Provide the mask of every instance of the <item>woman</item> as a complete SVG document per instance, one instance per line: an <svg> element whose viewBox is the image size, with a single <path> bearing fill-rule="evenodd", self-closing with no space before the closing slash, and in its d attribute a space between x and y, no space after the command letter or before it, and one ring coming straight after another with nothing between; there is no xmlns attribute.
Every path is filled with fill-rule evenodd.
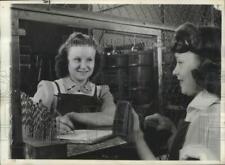
<svg viewBox="0 0 225 165"><path fill-rule="evenodd" d="M220 158L220 104L220 90L221 48L221 35L220 30L214 27L195 27L193 24L187 23L182 25L176 30L174 39L175 41L172 50L174 52L177 63L172 73L177 77L183 94L193 97L193 99L189 104L187 108L187 114L185 120L176 128L170 119L158 114L146 117L145 124L150 124L155 121L159 122L157 128L159 130L168 129L173 133L168 141L170 144L169 156L168 158L172 160L183 159L211 160ZM156 159L151 150L147 146L143 137L143 133L140 129L137 115L134 111L134 129L133 138L139 154L142 159Z"/></svg>
<svg viewBox="0 0 225 165"><path fill-rule="evenodd" d="M56 119L59 133L64 133L74 129L85 128L88 126L111 126L114 118L114 114L116 107L114 103L113 97L109 90L109 87L105 85L96 85L90 80L94 77L98 70L99 64L99 59L97 51L97 45L95 40L87 35L80 33L72 33L62 46L61 46L55 59L55 69L58 79L52 82L50 81L42 81L39 83L37 92L32 99L36 102L42 99L42 103L50 109L58 113L59 115Z"/></svg>

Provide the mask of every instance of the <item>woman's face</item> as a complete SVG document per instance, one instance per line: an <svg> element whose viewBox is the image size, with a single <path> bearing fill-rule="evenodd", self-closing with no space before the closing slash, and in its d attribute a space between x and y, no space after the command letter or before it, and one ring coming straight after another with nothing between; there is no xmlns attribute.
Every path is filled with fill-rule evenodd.
<svg viewBox="0 0 225 165"><path fill-rule="evenodd" d="M179 81L181 89L182 94L184 94L188 96L192 96L196 94L200 91L200 88L196 83L192 75L192 70L197 69L200 64L200 60L198 56L194 53L189 51L188 52L182 53L175 53L176 62L176 66L173 71L173 75L175 75Z"/></svg>
<svg viewBox="0 0 225 165"><path fill-rule="evenodd" d="M87 46L73 46L69 48L68 53L68 66L69 74L72 80L81 83L86 81L92 74L94 69L95 63L95 57L96 51L93 47Z"/></svg>

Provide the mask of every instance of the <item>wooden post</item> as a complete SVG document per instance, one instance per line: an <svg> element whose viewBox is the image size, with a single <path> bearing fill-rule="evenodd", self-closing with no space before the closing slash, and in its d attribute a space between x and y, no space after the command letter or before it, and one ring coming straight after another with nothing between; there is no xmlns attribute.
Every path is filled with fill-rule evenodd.
<svg viewBox="0 0 225 165"><path fill-rule="evenodd" d="M157 36L157 54L158 70L158 108L160 113L164 112L163 111L163 107L162 109L163 104L162 91L162 78L163 74L162 67L162 41L161 34Z"/></svg>
<svg viewBox="0 0 225 165"><path fill-rule="evenodd" d="M11 147L10 145L11 151L11 158L15 159L22 158L23 158L23 151L22 130L22 122L21 118L20 99L19 85L20 83L20 75L19 66L20 58L19 37L19 32L18 34L19 28L19 19L18 19L16 11L12 11L12 45L11 50L12 54L11 55L11 61L12 65L11 70L11 92L12 90L11 97L11 120L12 128Z"/></svg>

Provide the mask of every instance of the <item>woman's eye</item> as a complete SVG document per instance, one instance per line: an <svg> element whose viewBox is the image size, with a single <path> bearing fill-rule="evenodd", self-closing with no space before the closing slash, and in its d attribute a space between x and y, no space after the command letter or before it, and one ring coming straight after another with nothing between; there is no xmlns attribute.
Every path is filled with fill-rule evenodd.
<svg viewBox="0 0 225 165"><path fill-rule="evenodd" d="M180 65L184 63L181 61L177 61L178 62L176 63Z"/></svg>
<svg viewBox="0 0 225 165"><path fill-rule="evenodd" d="M75 58L74 61L76 62L80 62L82 60L79 58Z"/></svg>
<svg viewBox="0 0 225 165"><path fill-rule="evenodd" d="M88 58L87 60L88 62L92 62L94 60L92 58Z"/></svg>

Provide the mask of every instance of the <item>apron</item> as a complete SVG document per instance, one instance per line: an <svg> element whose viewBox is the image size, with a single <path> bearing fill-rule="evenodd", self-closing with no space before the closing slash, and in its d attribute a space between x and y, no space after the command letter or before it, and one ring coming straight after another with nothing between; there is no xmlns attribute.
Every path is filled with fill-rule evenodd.
<svg viewBox="0 0 225 165"><path fill-rule="evenodd" d="M54 82L56 86L58 91L57 98L57 111L62 115L64 115L70 112L86 113L93 112L100 112L101 104L102 104L100 100L97 95L97 86L95 86L95 91L93 96L90 96L82 94L69 94L61 93L59 86L60 85L56 82ZM86 129L87 127L87 125L81 123L75 122L74 124L76 129Z"/></svg>
<svg viewBox="0 0 225 165"><path fill-rule="evenodd" d="M190 122L187 122L183 120L180 121L182 122L179 122L177 130L177 133L175 137L172 145L171 148L169 155L169 160L179 160L179 151L183 146L185 139L186 135Z"/></svg>

